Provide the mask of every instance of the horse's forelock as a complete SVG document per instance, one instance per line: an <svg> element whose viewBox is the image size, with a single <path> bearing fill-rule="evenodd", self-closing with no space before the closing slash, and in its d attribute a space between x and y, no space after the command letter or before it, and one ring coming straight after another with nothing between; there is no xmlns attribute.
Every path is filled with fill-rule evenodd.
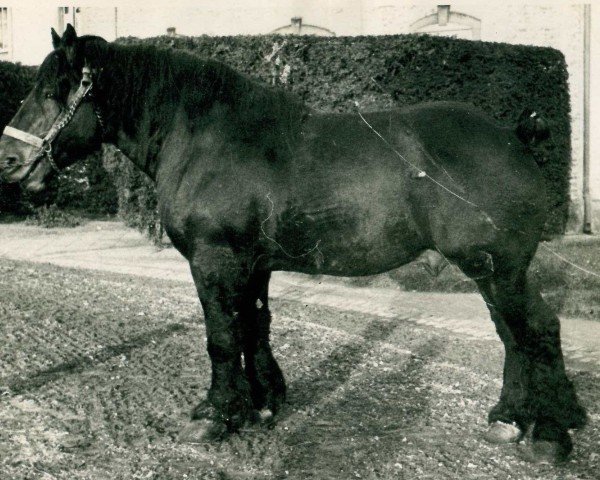
<svg viewBox="0 0 600 480"><path fill-rule="evenodd" d="M64 47L57 48L46 56L38 71L38 79L49 79L64 75L68 75L73 71L79 69L83 66L83 62L89 58L86 57L97 57L107 43L104 39L98 36L87 35L78 38L75 47L75 53L73 61L70 61L67 53Z"/></svg>

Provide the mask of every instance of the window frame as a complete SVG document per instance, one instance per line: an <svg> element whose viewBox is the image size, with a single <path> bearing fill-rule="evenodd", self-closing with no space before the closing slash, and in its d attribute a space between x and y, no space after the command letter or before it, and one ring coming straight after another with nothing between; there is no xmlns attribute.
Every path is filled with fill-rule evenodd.
<svg viewBox="0 0 600 480"><path fill-rule="evenodd" d="M10 55L12 51L13 44L12 25L12 7L0 7L0 54L4 55L6 54Z"/></svg>

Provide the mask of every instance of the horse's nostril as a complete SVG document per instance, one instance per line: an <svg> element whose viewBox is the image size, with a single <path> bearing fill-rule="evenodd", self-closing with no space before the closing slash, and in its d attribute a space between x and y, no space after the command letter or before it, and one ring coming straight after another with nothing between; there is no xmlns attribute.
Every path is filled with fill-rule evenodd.
<svg viewBox="0 0 600 480"><path fill-rule="evenodd" d="M5 157L4 163L7 168L12 167L18 164L19 160L19 157L15 155L10 155Z"/></svg>

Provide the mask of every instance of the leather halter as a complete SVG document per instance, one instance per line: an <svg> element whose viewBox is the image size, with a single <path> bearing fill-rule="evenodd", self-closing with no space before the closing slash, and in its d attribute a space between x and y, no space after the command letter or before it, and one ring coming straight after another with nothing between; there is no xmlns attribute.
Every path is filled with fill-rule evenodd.
<svg viewBox="0 0 600 480"><path fill-rule="evenodd" d="M5 127L3 134L38 148L37 154L28 161L24 162L21 166L28 167L28 173L36 162L45 156L54 170L60 171L52 156L52 143L66 125L70 123L77 109L85 98L89 95L92 88L91 71L88 66L84 66L82 70L82 77L80 85L67 109L61 112L50 129L45 136L41 138L28 132L9 126ZM102 119L95 107L95 112L98 118L101 127L104 127Z"/></svg>

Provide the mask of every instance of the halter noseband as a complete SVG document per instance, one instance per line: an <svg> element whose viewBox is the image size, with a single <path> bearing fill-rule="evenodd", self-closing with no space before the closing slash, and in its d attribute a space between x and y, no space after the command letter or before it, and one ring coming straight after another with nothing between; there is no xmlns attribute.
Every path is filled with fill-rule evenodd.
<svg viewBox="0 0 600 480"><path fill-rule="evenodd" d="M66 110L61 112L44 138L41 138L30 133L10 126L4 128L3 134L11 137L38 148L38 153L27 162L25 162L20 166L25 166L31 169L32 165L40 159L45 156L54 170L60 171L52 156L52 143L63 129L72 119L77 109L85 98L90 92L92 88L91 71L88 66L84 66L82 70L82 77L80 85L71 102ZM97 109L93 108L96 114L100 123L103 128L103 121Z"/></svg>

